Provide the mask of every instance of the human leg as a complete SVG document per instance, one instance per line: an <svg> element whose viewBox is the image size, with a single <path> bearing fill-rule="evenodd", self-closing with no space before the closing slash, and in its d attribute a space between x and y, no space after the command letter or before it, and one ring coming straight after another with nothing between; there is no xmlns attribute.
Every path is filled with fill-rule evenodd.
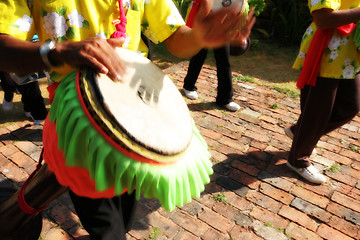
<svg viewBox="0 0 360 240"><path fill-rule="evenodd" d="M229 53L230 49L229 44L225 46L220 48L214 49L214 53L217 67L217 75L218 81L217 94L216 103L221 106L222 106L228 110L234 112L240 109L239 105L233 101L232 96L233 98L232 75L231 68L229 58Z"/></svg>
<svg viewBox="0 0 360 240"><path fill-rule="evenodd" d="M125 233L130 230L131 225L134 219L135 215L136 206L135 193L129 194L126 193L120 196L108 199L107 198L93 199L79 196L70 191L69 194L82 224L93 240L125 240Z"/></svg>
<svg viewBox="0 0 360 240"><path fill-rule="evenodd" d="M312 165L308 158L311 154L318 141L323 134L330 118L335 100L337 88L340 80L333 79L317 78L316 87L306 85L301 91L302 110L298 120L293 130L294 137L290 151L288 161L293 166L299 168L304 168Z"/></svg>
<svg viewBox="0 0 360 240"><path fill-rule="evenodd" d="M195 86L195 84L200 73L202 67L206 58L208 50L206 49L202 49L199 53L193 56L190 60L190 61L187 74L184 80L184 83L183 88L189 91L196 91L197 89Z"/></svg>
<svg viewBox="0 0 360 240"><path fill-rule="evenodd" d="M214 49L214 54L216 62L217 70L218 85L217 90L217 96L216 100L217 104L222 105L224 105L232 101L233 92L232 83L232 76L229 58L229 45L227 45L222 47Z"/></svg>
<svg viewBox="0 0 360 240"><path fill-rule="evenodd" d="M47 114L47 110L45 106L43 96L42 98L41 91L39 85L37 81L33 81L35 82L31 82L24 85L19 85L18 89L22 95L22 101L24 105L24 111L26 112L30 112L34 120L43 120L45 119Z"/></svg>

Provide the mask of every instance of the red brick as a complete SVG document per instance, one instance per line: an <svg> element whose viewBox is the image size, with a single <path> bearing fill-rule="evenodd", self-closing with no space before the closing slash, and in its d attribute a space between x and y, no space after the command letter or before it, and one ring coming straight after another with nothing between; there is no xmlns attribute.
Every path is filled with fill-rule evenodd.
<svg viewBox="0 0 360 240"><path fill-rule="evenodd" d="M357 235L359 230L359 227L343 219L333 215L331 218L329 223L327 224L330 226L351 237L356 238Z"/></svg>
<svg viewBox="0 0 360 240"><path fill-rule="evenodd" d="M186 231L180 231L180 233L179 231L173 239L174 240L198 240L199 238L192 234Z"/></svg>
<svg viewBox="0 0 360 240"><path fill-rule="evenodd" d="M333 202L332 203L331 201L326 210L330 213L332 213L341 218L343 218L348 221L352 222L356 224L359 224L360 218L360 213L358 213L350 209Z"/></svg>
<svg viewBox="0 0 360 240"><path fill-rule="evenodd" d="M276 228L280 228L285 229L287 226L289 222L283 218L276 214L265 209L261 207L255 206L250 213L251 216L259 220L260 221L265 223L266 222L270 223Z"/></svg>
<svg viewBox="0 0 360 240"><path fill-rule="evenodd" d="M351 186L355 186L357 183L357 179L352 177L348 175L346 175L341 172L331 173L333 172L326 172L326 175L339 181L342 182Z"/></svg>
<svg viewBox="0 0 360 240"><path fill-rule="evenodd" d="M0 166L0 172L9 179L15 182L20 182L24 181L28 178L28 174L13 163L11 162L8 163Z"/></svg>
<svg viewBox="0 0 360 240"><path fill-rule="evenodd" d="M255 140L258 141L266 143L270 141L269 137L266 136L266 135L254 132L250 130L248 131L246 131L243 133L244 135L245 136Z"/></svg>
<svg viewBox="0 0 360 240"><path fill-rule="evenodd" d="M260 171L261 170L255 167L256 166L249 165L243 162L237 160L233 160L235 161L232 161L231 165L236 168L242 171L247 173L248 174L253 176L256 177Z"/></svg>
<svg viewBox="0 0 360 240"><path fill-rule="evenodd" d="M10 157L15 153L19 151L19 149L18 149L12 144L8 144L6 145L5 145L1 147L0 148L0 153L1 153L6 157Z"/></svg>
<svg viewBox="0 0 360 240"><path fill-rule="evenodd" d="M229 176L233 179L252 189L257 189L259 186L261 182L258 179L251 176L241 171L234 169L233 169L230 174Z"/></svg>
<svg viewBox="0 0 360 240"><path fill-rule="evenodd" d="M201 132L202 135L214 140L219 140L222 136L223 135L219 133L212 130L203 128Z"/></svg>
<svg viewBox="0 0 360 240"><path fill-rule="evenodd" d="M259 192L255 191L249 191L246 195L247 200L263 207L264 208L273 212L276 213L278 212L282 204L279 202Z"/></svg>
<svg viewBox="0 0 360 240"><path fill-rule="evenodd" d="M292 239L301 240L321 240L323 239L313 232L306 229L292 222L288 225L288 226L285 231Z"/></svg>
<svg viewBox="0 0 360 240"><path fill-rule="evenodd" d="M241 211L245 211L250 210L254 207L254 204L247 200L243 197L239 197L239 196L232 192L226 192L227 199L230 204L235 207Z"/></svg>
<svg viewBox="0 0 360 240"><path fill-rule="evenodd" d="M208 224L212 227L216 229L221 232L225 233L231 230L232 226L232 224L230 220L211 210L207 208L204 208L204 211L200 213L199 212L198 218Z"/></svg>
<svg viewBox="0 0 360 240"><path fill-rule="evenodd" d="M265 183L261 183L260 187L260 191L264 194L281 202L285 204L290 204L291 202L294 198L292 195L282 190L278 189L274 187L269 184Z"/></svg>
<svg viewBox="0 0 360 240"><path fill-rule="evenodd" d="M236 225L231 231L230 233L231 239L242 240L261 240L264 238L261 238L256 235L248 228L246 228Z"/></svg>
<svg viewBox="0 0 360 240"><path fill-rule="evenodd" d="M307 190L301 187L294 185L292 188L290 193L291 193L300 198L309 202L322 208L325 208L329 202L329 199L321 196L317 194Z"/></svg>
<svg viewBox="0 0 360 240"><path fill-rule="evenodd" d="M34 160L22 152L18 151L19 152L14 153L10 158L15 164L24 169L27 173L31 174L35 169L37 164Z"/></svg>
<svg viewBox="0 0 360 240"><path fill-rule="evenodd" d="M209 226L203 222L192 216L188 214L183 212L178 211L170 215L170 219L172 220L178 225L196 236L200 237L205 234L205 233L208 229Z"/></svg>
<svg viewBox="0 0 360 240"><path fill-rule="evenodd" d="M18 141L13 144L23 152L28 155L30 155L34 152L38 151L42 148L29 141Z"/></svg>
<svg viewBox="0 0 360 240"><path fill-rule="evenodd" d="M312 231L316 231L317 227L317 223L311 218L307 215L302 212L301 212L296 209L289 206L283 205L280 210L279 213L279 215L284 217L290 220L291 221L296 223Z"/></svg>
<svg viewBox="0 0 360 240"><path fill-rule="evenodd" d="M67 230L71 228L75 225L78 225L79 219L74 213L69 210L66 206L62 205L56 205L51 209L51 213L50 214L52 219L54 219L58 225L59 224L63 228Z"/></svg>
<svg viewBox="0 0 360 240"><path fill-rule="evenodd" d="M152 212L151 214L147 215L148 222L151 226L156 227L158 227L162 233L164 233L167 237L172 238L173 238L180 229L180 227L174 223L169 219L162 216L157 212Z"/></svg>
<svg viewBox="0 0 360 240"><path fill-rule="evenodd" d="M356 200L345 195L336 191L335 191L332 197L331 196L331 200L349 208L353 209L355 211L360 212L360 201Z"/></svg>
<svg viewBox="0 0 360 240"><path fill-rule="evenodd" d="M350 164L352 160L351 159L340 155L329 151L325 151L321 154L326 158L329 159L336 161L336 162L341 164L348 165Z"/></svg>
<svg viewBox="0 0 360 240"><path fill-rule="evenodd" d="M203 237L203 239L209 239L224 240L228 240L229 238L229 236L227 234L221 233L217 231L214 229L210 228L205 234Z"/></svg>
<svg viewBox="0 0 360 240"><path fill-rule="evenodd" d="M319 236L320 236L326 239L333 240L339 240L337 239L346 240L351 240L353 239L340 232L324 224L321 224L319 227L317 232Z"/></svg>

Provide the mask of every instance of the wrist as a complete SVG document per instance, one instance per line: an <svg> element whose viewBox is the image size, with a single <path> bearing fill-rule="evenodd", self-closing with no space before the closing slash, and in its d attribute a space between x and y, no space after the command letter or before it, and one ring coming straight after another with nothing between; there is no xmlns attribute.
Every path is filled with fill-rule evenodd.
<svg viewBox="0 0 360 240"><path fill-rule="evenodd" d="M39 51L40 51L40 55L43 61L47 67L52 68L60 66L64 65L63 64L58 58L56 52L56 47L57 43L54 41L48 41L50 42L45 42L45 43L41 45Z"/></svg>

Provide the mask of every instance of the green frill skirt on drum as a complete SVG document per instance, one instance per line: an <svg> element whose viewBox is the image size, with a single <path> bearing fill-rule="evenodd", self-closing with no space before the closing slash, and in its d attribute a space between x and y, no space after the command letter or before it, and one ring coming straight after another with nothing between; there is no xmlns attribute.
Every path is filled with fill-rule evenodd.
<svg viewBox="0 0 360 240"><path fill-rule="evenodd" d="M109 198L126 192L130 193L136 190L137 200L142 195L146 198L156 198L166 210L171 211L177 206L181 207L186 203L190 202L192 198L198 198L204 189L204 185L210 182L209 175L213 174L212 165L206 143L193 123L193 135L189 145L178 161L171 163L161 163L154 161L144 161L136 153L114 146L99 128L94 126L88 113L83 109L75 81L78 73L74 71L61 81L55 92L55 96L51 106L50 112L44 124L43 132L44 154L44 159L50 169L56 176L60 184L69 187L76 195L92 198Z"/></svg>

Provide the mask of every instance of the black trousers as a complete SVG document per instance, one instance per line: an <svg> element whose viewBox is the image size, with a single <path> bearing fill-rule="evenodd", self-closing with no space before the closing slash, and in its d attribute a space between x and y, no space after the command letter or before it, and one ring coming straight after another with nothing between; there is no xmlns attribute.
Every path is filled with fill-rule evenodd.
<svg viewBox="0 0 360 240"><path fill-rule="evenodd" d="M228 44L226 46L214 49L214 55L216 63L217 69L217 74L218 82L216 103L220 105L225 105L232 101L233 94L232 79L232 75L231 68L229 60L229 54L230 48ZM208 51L207 49L202 49L201 51L190 59L190 61L187 74L184 80L183 88L190 91L198 90L195 85L207 55Z"/></svg>
<svg viewBox="0 0 360 240"><path fill-rule="evenodd" d="M14 93L19 92L22 96L21 100L23 104L25 112L30 112L34 119L35 120L44 120L47 115L47 109L46 109L39 85L37 81L32 82L22 85L18 85L13 82L10 78L8 74L3 73L0 75L1 81L1 86L4 92L4 96L5 100L9 102L13 100Z"/></svg>
<svg viewBox="0 0 360 240"><path fill-rule="evenodd" d="M70 191L69 192L70 196L76 211L85 230L89 233L92 240L126 240L125 234L130 230L131 225L134 220L137 202L135 198L135 192L130 195L126 193L120 196L117 196L113 198L109 198L93 199L79 196Z"/></svg>
<svg viewBox="0 0 360 240"><path fill-rule="evenodd" d="M306 157L310 156L317 143L322 136L340 127L354 118L360 112L360 76L359 74L353 79L331 79L318 77L316 83L315 87L306 85L301 91L301 113L296 124L291 127L294 137L290 151L288 160L291 165L300 168L306 167L311 164Z"/></svg>

